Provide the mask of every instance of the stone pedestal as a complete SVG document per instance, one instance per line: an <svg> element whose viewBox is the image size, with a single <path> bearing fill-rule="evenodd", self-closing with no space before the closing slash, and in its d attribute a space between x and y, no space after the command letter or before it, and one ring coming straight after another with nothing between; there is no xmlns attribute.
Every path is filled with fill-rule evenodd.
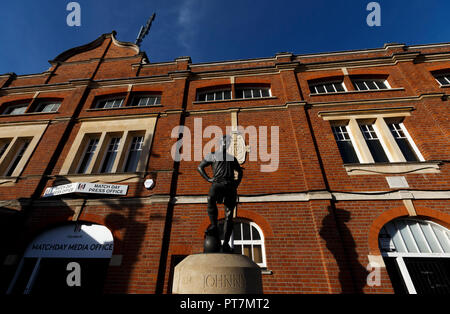
<svg viewBox="0 0 450 314"><path fill-rule="evenodd" d="M208 253L202 254L194 254L187 257L175 267L173 283L173 293L178 294L263 294L261 271L258 265L249 258L243 255L237 254Z"/></svg>

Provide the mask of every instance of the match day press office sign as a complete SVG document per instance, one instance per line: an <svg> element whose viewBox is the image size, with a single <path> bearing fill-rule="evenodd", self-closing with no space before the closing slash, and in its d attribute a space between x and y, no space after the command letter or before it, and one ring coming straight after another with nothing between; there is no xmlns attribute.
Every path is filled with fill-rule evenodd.
<svg viewBox="0 0 450 314"><path fill-rule="evenodd" d="M128 185L103 184L93 183L87 183L78 182L52 187L48 187L45 191L43 197L47 197L65 194L74 193L87 193L96 194L119 195L127 195Z"/></svg>

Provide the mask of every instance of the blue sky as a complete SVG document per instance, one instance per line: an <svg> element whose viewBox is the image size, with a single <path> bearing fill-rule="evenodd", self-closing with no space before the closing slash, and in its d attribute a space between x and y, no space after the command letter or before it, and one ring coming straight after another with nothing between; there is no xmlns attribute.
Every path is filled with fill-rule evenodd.
<svg viewBox="0 0 450 314"><path fill-rule="evenodd" d="M118 40L134 42L140 27L155 11L156 17L149 35L145 38L141 47L147 54L151 62L170 61L181 56L190 56L194 63L275 56L277 52L291 52L297 54L338 51L381 47L388 42L398 42L410 45L427 43L450 42L450 0L377 0L381 7L381 27L369 27L365 21L370 12L365 9L370 0L316 0L312 1L296 0L226 0L77 0L81 7L81 27L69 27L65 21L69 12L65 7L73 0L2 0L0 4L0 74L11 72L22 74L41 73L49 68L49 61L65 50L91 42L102 34L116 30Z"/></svg>

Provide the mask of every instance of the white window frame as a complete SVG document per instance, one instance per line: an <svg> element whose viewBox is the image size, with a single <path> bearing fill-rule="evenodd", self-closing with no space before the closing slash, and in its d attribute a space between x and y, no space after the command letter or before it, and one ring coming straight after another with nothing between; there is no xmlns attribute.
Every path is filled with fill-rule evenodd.
<svg viewBox="0 0 450 314"><path fill-rule="evenodd" d="M161 103L161 95L151 94L147 94L143 95L140 95L134 96L129 107L136 107L153 106L160 105ZM140 100L146 98L148 99L145 105L133 105L138 98L139 100L138 104L139 102L140 104ZM153 104L149 104L149 99L152 99L150 98L154 98Z"/></svg>
<svg viewBox="0 0 450 314"><path fill-rule="evenodd" d="M312 95L330 94L335 93L341 93L346 92L348 91L345 85L344 81L332 81L328 82L324 82L311 84L309 87ZM326 92L318 92L317 88L315 87L319 86L323 86L327 85L328 84L332 84L333 88L334 88L334 92L330 92L326 91L326 89L324 86L325 91ZM338 84L339 84L343 87L344 91L337 91L336 86L334 86ZM312 88L314 88L314 91L316 92L313 92Z"/></svg>
<svg viewBox="0 0 450 314"><path fill-rule="evenodd" d="M15 183L9 179L13 177L19 177L23 171L30 157L48 126L48 122L46 123L25 122L23 123L11 123L0 127L0 141L3 143L9 143L0 159L1 176L7 173L11 165L11 163L17 155L23 145L23 141L30 141L22 157L11 175L11 176L0 179L1 184L5 183L4 187Z"/></svg>
<svg viewBox="0 0 450 314"><path fill-rule="evenodd" d="M363 123L359 123L360 128L360 130L362 125L371 125L377 137L377 139L380 143L384 152L388 158L388 162L394 162L396 161L392 154L390 149L388 149L388 145L386 143L386 139L385 141L386 136L381 136L384 135L380 132L379 125L379 124L375 122L373 123L369 123L361 122ZM365 141L369 139L365 138L364 132L362 132ZM384 121L382 123L386 123L383 118L379 118ZM395 143L397 147L399 146Z"/></svg>
<svg viewBox="0 0 450 314"><path fill-rule="evenodd" d="M2 176L7 177L11 177L15 173L17 168L18 168L20 162L24 157L29 145L30 145L31 139L28 138L24 139L23 138L19 139L20 143L16 142L16 146L18 143L19 147L18 146L14 155L11 159ZM14 166L15 168L13 172L9 175L6 174L11 170L11 169L16 160L17 160L17 164ZM19 156L19 154L23 154L21 155L18 161L17 159Z"/></svg>
<svg viewBox="0 0 450 314"><path fill-rule="evenodd" d="M254 222L243 219L236 218L234 220L234 224L240 223L238 224L244 223L249 225L250 229L250 234L251 240L234 240L234 229L231 235L229 243L230 247L233 248L237 245L243 246L246 245L250 245L252 249L252 255L253 253L253 245L261 245L261 251L262 263L255 263L262 268L266 268L267 266L265 243L264 234L261 228ZM252 237L253 237L252 232L252 227L255 227L260 236L260 240L253 240ZM243 231L241 228L241 237L243 237ZM223 243L223 239L221 242Z"/></svg>
<svg viewBox="0 0 450 314"><path fill-rule="evenodd" d="M59 110L61 103L62 102L51 101L47 101L45 102L40 102L36 108L35 112L39 112L46 113L56 112ZM43 111L43 109L48 105L52 105L51 110L49 111ZM56 110L55 108L56 105Z"/></svg>
<svg viewBox="0 0 450 314"><path fill-rule="evenodd" d="M406 112L402 114L388 113L384 114L382 113L370 115L365 113L357 114L346 114L338 115L323 113L319 113L319 116L323 115L324 120L327 120L331 122L332 126L339 125L345 125L349 134L354 148L361 165L362 164L373 164L375 163L360 127L360 124L367 124L366 121L374 120L373 128L390 163L407 162L392 134L386 121L388 119L402 119L410 114ZM402 122L400 124L405 135L406 135L411 146L421 162L425 161L417 146Z"/></svg>
<svg viewBox="0 0 450 314"><path fill-rule="evenodd" d="M233 99L232 89L231 88L229 89L219 89L203 91L198 93L197 96L197 101L201 102L220 101L225 101ZM212 100L207 100L206 97L207 94L214 94L214 99ZM224 96L225 96L225 92L230 92L230 97L229 99L225 99ZM216 99L217 92L218 93L222 93L222 99ZM205 100L200 100L200 96L203 96L201 95L205 95Z"/></svg>
<svg viewBox="0 0 450 314"><path fill-rule="evenodd" d="M132 150L132 147L134 138L142 137L142 142L141 140L139 144L141 149L135 150L132 151L140 151L141 153L140 152L141 156L143 154L144 142L145 139L143 134L130 134L129 143L127 146L126 153L123 164L122 168L122 172L127 172L126 170L126 166Z"/></svg>
<svg viewBox="0 0 450 314"><path fill-rule="evenodd" d="M348 123L335 123L337 124L332 124L332 129L334 134L334 128L337 127L341 127L345 128L346 132L350 139L348 140L350 141L357 156L359 164L363 160L360 152L356 147L355 143L356 141L348 125ZM334 139L337 141L336 138ZM335 144L339 145L337 143Z"/></svg>
<svg viewBox="0 0 450 314"><path fill-rule="evenodd" d="M101 173L112 173L117 159L120 158L119 153L119 149L121 144L125 139L123 138L123 134L108 134L108 141L106 142L106 146L103 152L102 160L98 168L98 172ZM103 171L101 171L104 166L106 161L106 157L108 153L115 153L115 156L110 171L101 172ZM111 143L116 140L117 140L116 143Z"/></svg>
<svg viewBox="0 0 450 314"><path fill-rule="evenodd" d="M392 89L387 79L353 79L352 82L354 85L357 91L368 91L387 90ZM363 90L359 89L358 85L354 83L356 83L357 81L358 83L363 82L367 89ZM374 82L377 88L375 89L368 88L370 87L368 86L367 82L370 81ZM380 89L377 83L382 81L387 88L385 89Z"/></svg>
<svg viewBox="0 0 450 314"><path fill-rule="evenodd" d="M257 99L269 97L272 97L271 88L269 87L253 86L255 87L248 86L246 87L236 88L236 90L238 90L242 91L242 98L237 98L240 99ZM259 89L260 91L260 96L255 97L253 91L255 89ZM245 97L245 91L247 90L251 90L252 97ZM262 96L262 90L267 90L269 94L269 96Z"/></svg>
<svg viewBox="0 0 450 314"><path fill-rule="evenodd" d="M29 105L29 103L20 103L22 104L13 105L6 107L2 115L17 115L26 114L26 111ZM11 112L18 108L25 108L24 112L20 113L13 113Z"/></svg>
<svg viewBox="0 0 450 314"><path fill-rule="evenodd" d="M157 118L156 115L151 114L147 117L139 118L119 118L114 117L104 118L92 118L87 121L83 122L62 166L59 174L67 176L80 176L78 175L92 176L93 180L100 180L102 176L108 177L115 174L122 175L123 166L125 162L124 160L127 152L125 151L129 144L131 138L137 134L144 136L143 152L140 157L136 172L145 172L150 154L152 140ZM116 137L119 133L121 138L117 155L112 169L110 173L100 173L100 167L103 161L107 147L108 141L111 137ZM87 145L86 139L95 136L99 136L99 142L90 164L85 174L78 174L77 171L82 158L81 151L87 149L82 145Z"/></svg>
<svg viewBox="0 0 450 314"><path fill-rule="evenodd" d="M94 150L92 153L93 153L93 156L91 159L90 163L89 161L88 170L89 168L89 164L90 166L92 162L93 164L93 158L95 156L95 154L99 147L98 148L99 142L99 137L92 136L88 136L88 137L84 146L83 151L80 157L75 173L78 174L84 174L79 172L82 162L83 161L89 147L91 141L96 139L98 140Z"/></svg>
<svg viewBox="0 0 450 314"><path fill-rule="evenodd" d="M382 256L395 258L396 262L398 266L409 294L417 294L417 293L403 258L413 257L424 258L450 258L450 253L421 253L399 252L388 252L380 249ZM440 228L445 229L450 232L447 228L431 221L419 219L406 218L405 220L419 221L423 223L427 223L431 228L431 225L436 225ZM406 225L408 230L411 234L412 239L416 240L408 225ZM418 252L420 251L419 247L416 242L414 244ZM436 238L437 242L443 251L440 241ZM400 232L399 233L401 242L404 242ZM450 245L450 240L447 235L448 245ZM430 247L428 243L426 242L427 246ZM406 248L405 244L402 245ZM433 233L434 237L435 237L434 231ZM424 237L425 241L426 239L425 235ZM424 232L420 229L422 233ZM383 228L385 228L386 224Z"/></svg>
<svg viewBox="0 0 450 314"><path fill-rule="evenodd" d="M97 100L96 104L95 109L111 109L118 108L122 107L125 99L125 97L112 97L108 98L102 98ZM106 107L106 103L111 102L109 101L114 101L114 103L120 100L120 106ZM100 103L103 103L101 102L105 102L105 106L101 107L100 108Z"/></svg>
<svg viewBox="0 0 450 314"><path fill-rule="evenodd" d="M446 73L437 75L434 76L436 81L437 81L440 86L450 86L450 73ZM448 83L446 84L442 84L438 79L438 78L442 78L443 76Z"/></svg>
<svg viewBox="0 0 450 314"><path fill-rule="evenodd" d="M425 160L425 159L419 150L417 146L412 138L410 134L404 125L403 122L398 122L400 123L395 123L393 124L398 124L403 132L410 145L417 157L418 157L419 161L424 162ZM388 125L388 129L390 123L386 122Z"/></svg>

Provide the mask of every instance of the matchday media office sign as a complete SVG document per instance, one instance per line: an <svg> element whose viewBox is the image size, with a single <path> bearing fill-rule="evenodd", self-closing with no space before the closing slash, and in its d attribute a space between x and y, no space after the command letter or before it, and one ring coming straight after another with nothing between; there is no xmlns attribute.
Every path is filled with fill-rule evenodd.
<svg viewBox="0 0 450 314"><path fill-rule="evenodd" d="M128 185L103 184L91 183L83 183L77 182L58 186L54 187L48 187L45 191L43 197L47 197L66 194L73 193L87 193L96 194L119 195L127 195Z"/></svg>

